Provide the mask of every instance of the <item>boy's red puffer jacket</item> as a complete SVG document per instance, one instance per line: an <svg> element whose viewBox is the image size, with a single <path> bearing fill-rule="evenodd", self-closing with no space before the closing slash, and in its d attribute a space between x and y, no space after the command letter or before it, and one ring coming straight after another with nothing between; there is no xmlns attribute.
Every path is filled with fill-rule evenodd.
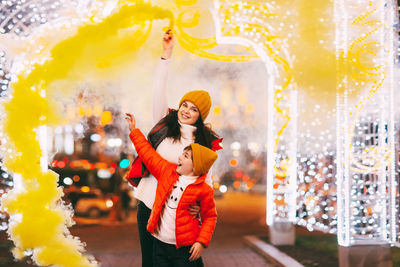
<svg viewBox="0 0 400 267"><path fill-rule="evenodd" d="M175 231L177 248L184 246L190 246L196 242L200 242L207 247L211 239L216 223L217 216L214 199L214 191L205 181L206 173L193 183L187 186L179 202L176 212ZM152 234L157 226L159 221L161 212L165 202L174 185L180 176L176 171L177 165L171 163L161 157L148 142L139 129L135 129L130 133L130 137L135 146L137 152L150 172L158 181L155 201L152 210L147 226L147 230ZM202 224L199 226L199 220L190 215L188 209L190 205L199 205L201 209L200 213Z"/></svg>

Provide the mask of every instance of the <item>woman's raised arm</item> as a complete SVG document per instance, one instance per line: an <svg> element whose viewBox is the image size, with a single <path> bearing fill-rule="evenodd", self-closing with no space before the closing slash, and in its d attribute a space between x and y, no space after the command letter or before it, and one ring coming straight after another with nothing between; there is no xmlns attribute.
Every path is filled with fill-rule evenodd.
<svg viewBox="0 0 400 267"><path fill-rule="evenodd" d="M172 30L168 30L164 35L163 40L163 53L160 61L158 64L155 74L153 88L153 120L155 124L166 115L168 111L167 93L166 90L170 61L172 54L174 44L174 40Z"/></svg>

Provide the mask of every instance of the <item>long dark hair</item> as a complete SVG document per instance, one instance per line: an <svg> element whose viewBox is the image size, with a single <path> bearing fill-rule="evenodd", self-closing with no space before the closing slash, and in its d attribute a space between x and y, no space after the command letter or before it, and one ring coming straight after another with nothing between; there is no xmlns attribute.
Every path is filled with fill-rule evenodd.
<svg viewBox="0 0 400 267"><path fill-rule="evenodd" d="M211 149L212 147L212 141L220 137L210 128L212 127L208 124L204 124L200 114L198 119L193 126L197 128L194 133L195 139L195 143L205 146ZM180 140L181 136L180 126L178 120L178 110L170 109L167 115L162 119L161 119L160 123L165 123L167 127L167 133L166 137L171 137L175 142Z"/></svg>

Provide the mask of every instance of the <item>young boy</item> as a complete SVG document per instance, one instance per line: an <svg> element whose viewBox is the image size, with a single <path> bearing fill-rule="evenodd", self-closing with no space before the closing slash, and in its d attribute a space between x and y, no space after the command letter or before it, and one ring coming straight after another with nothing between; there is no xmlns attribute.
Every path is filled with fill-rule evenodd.
<svg viewBox="0 0 400 267"><path fill-rule="evenodd" d="M153 266L203 266L201 255L204 248L208 246L216 224L216 213L213 189L205 181L207 173L218 156L216 152L198 144L192 144L185 148L176 165L169 162L161 157L148 142L142 133L136 128L134 115L126 113L130 131L130 137L139 155L148 169L158 181L155 200L148 223L147 229L155 238L153 256ZM200 204L201 226L199 219L190 215L188 209L190 205Z"/></svg>

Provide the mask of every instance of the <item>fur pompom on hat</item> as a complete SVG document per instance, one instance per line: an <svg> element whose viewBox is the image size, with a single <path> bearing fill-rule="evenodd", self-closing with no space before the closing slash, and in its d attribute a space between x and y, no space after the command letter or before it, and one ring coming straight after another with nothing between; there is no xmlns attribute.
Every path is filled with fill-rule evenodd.
<svg viewBox="0 0 400 267"><path fill-rule="evenodd" d="M200 145L196 143L192 143L191 145L192 151L194 173L194 175L199 176L206 174L209 170L215 161L218 157L217 153L214 151L204 146Z"/></svg>
<svg viewBox="0 0 400 267"><path fill-rule="evenodd" d="M179 103L179 107L181 106L184 101L189 101L193 103L198 109L200 113L202 121L203 120L204 121L207 117L209 113L211 106L211 98L208 92L207 92L203 90L195 90L187 93L183 96Z"/></svg>

